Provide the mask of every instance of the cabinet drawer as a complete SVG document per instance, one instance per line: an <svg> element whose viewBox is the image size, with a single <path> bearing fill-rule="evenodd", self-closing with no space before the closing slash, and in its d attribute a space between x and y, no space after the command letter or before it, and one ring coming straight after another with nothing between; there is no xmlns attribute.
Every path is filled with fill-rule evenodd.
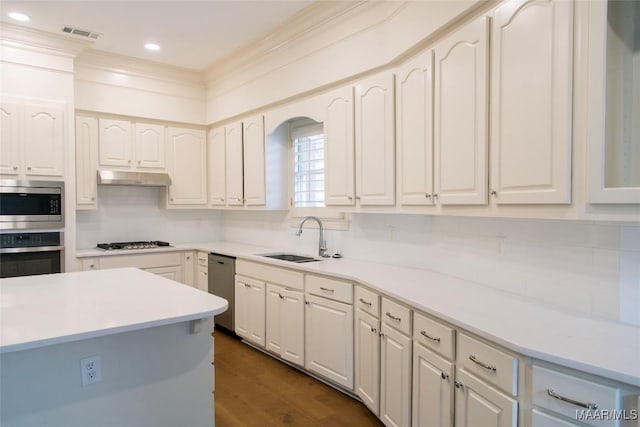
<svg viewBox="0 0 640 427"><path fill-rule="evenodd" d="M197 257L198 264L201 266L206 267L208 266L208 253L204 252L198 252Z"/></svg>
<svg viewBox="0 0 640 427"><path fill-rule="evenodd" d="M381 311L381 317L383 322L407 335L411 336L411 310L408 308L390 300L382 296Z"/></svg>
<svg viewBox="0 0 640 427"><path fill-rule="evenodd" d="M621 390L595 382L534 365L532 369L532 395L533 403L538 406L574 419L584 410L585 415L588 411L588 406L595 407L591 415L599 415L601 410L612 411L621 410ZM600 426L616 427L621 425L619 420L609 419L605 417L585 416L581 421L589 425Z"/></svg>
<svg viewBox="0 0 640 427"><path fill-rule="evenodd" d="M283 268L275 267L270 265L252 262L239 259L236 262L236 273L246 276L256 278L262 281L281 285L287 287L304 291L304 276L302 272L290 270Z"/></svg>
<svg viewBox="0 0 640 427"><path fill-rule="evenodd" d="M414 320L413 337L415 341L428 348L431 349L445 357L452 360L455 356L455 330L438 322L418 313L414 313Z"/></svg>
<svg viewBox="0 0 640 427"><path fill-rule="evenodd" d="M305 279L307 292L313 294L339 301L349 304L353 304L353 288L352 283L338 280L321 276L311 275L308 274Z"/></svg>
<svg viewBox="0 0 640 427"><path fill-rule="evenodd" d="M462 365L467 371L495 385L501 389L515 396L518 392L517 382L518 378L518 358L503 351L483 343L464 334L459 334L457 345L458 345L458 365Z"/></svg>
<svg viewBox="0 0 640 427"><path fill-rule="evenodd" d="M374 292L360 286L356 286L356 306L362 310L369 313L378 318L380 317L380 296Z"/></svg>
<svg viewBox="0 0 640 427"><path fill-rule="evenodd" d="M182 266L182 252L165 252L167 253L141 254L114 256L105 256L100 258L100 269L121 268L134 267L143 269L156 267L173 266Z"/></svg>

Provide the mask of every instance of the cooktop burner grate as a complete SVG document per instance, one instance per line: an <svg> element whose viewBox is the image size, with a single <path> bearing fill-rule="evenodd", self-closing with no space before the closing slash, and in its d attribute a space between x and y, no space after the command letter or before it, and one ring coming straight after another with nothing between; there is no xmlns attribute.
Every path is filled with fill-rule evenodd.
<svg viewBox="0 0 640 427"><path fill-rule="evenodd" d="M161 241L137 241L133 242L125 242L105 243L101 243L97 244L98 248L106 250L143 249L151 249L161 247L166 247L171 245L167 242Z"/></svg>

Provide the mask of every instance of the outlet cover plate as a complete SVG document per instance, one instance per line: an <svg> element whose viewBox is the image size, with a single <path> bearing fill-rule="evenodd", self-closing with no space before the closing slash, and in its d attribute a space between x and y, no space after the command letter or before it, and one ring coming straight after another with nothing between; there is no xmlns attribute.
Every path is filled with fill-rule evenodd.
<svg viewBox="0 0 640 427"><path fill-rule="evenodd" d="M85 358L80 361L81 367L81 373L82 385L85 386L91 384L97 383L102 381L101 365L101 361L100 356L93 356L91 357Z"/></svg>

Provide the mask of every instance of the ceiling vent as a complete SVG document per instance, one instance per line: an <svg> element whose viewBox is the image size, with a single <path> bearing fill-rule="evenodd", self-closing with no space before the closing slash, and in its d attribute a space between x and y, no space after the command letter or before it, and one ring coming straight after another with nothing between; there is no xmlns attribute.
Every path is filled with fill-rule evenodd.
<svg viewBox="0 0 640 427"><path fill-rule="evenodd" d="M62 32L86 38L92 39L94 40L98 38L100 34L98 33L93 32L74 27L68 26L63 26L62 28Z"/></svg>

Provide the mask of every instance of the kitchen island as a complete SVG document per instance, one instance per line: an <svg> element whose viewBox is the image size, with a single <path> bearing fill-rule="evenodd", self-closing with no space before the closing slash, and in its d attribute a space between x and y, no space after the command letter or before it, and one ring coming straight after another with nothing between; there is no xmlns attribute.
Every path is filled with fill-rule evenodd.
<svg viewBox="0 0 640 427"><path fill-rule="evenodd" d="M213 316L227 310L226 300L141 270L129 268L2 279L0 283L0 425L5 427L44 425L86 426L173 426L178 425L213 426L213 348L210 334L213 327ZM82 386L81 360L96 357L99 362L99 381Z"/></svg>

